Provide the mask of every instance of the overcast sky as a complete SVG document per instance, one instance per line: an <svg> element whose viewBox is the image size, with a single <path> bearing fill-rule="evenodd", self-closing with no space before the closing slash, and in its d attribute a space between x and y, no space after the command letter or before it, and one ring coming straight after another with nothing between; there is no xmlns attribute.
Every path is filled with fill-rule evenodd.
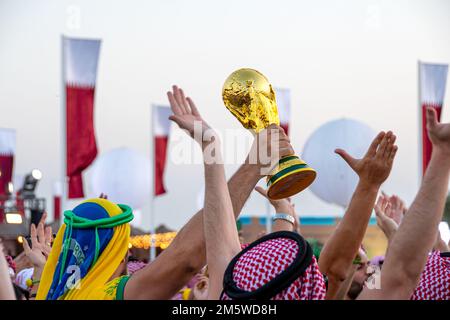
<svg viewBox="0 0 450 320"><path fill-rule="evenodd" d="M60 35L102 39L95 105L95 124L100 154L124 145L150 155L150 104L167 104L165 94L173 83L179 84L196 102L204 117L218 130L237 129L240 125L223 106L221 92L223 82L230 72L241 67L253 67L263 72L275 86L291 88L292 94L291 136L295 150L300 154L309 135L324 122L344 117L359 120L369 124L375 131L392 129L397 133L399 149L393 172L383 188L388 193L396 192L409 203L413 199L418 187L418 123L417 60L450 63L450 2L445 0L422 1L418 0L378 1L373 0L263 1L218 1L182 0L122 1L100 0L94 1L0 0L0 127L17 129L16 174L23 174L36 167L42 170L44 177L39 187L39 194L50 198L53 182L60 178L60 102L61 80ZM169 156L166 178L169 193L155 200L155 220L174 228L180 228L197 209L197 196L203 185L202 165L176 165ZM343 214L342 208L322 202L308 190L295 197L295 202L301 216L327 216ZM256 193L243 210L244 215L264 215L265 204ZM449 83L442 120L450 122ZM143 209L144 217L143 227L148 227L150 210L148 206ZM238 168L236 164L227 166L227 176ZM231 144L225 152L233 152L236 146ZM89 172L85 176L88 190ZM173 135L179 130L172 126Z"/></svg>

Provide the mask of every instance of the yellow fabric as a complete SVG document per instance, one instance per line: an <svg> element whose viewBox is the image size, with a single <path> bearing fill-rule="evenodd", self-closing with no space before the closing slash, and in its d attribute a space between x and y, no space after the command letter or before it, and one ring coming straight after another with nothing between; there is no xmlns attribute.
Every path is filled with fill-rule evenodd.
<svg viewBox="0 0 450 320"><path fill-rule="evenodd" d="M110 279L113 275L126 255L130 239L130 226L128 223L113 228L114 233L112 238L104 250L99 257L97 262L90 270L83 279L63 296L59 299L66 300L99 300L108 299L108 295L104 295L111 284ZM45 300L49 289L50 289L59 256L62 251L62 242L64 235L65 223L60 228L54 241L52 249L42 274L41 279L36 298L38 300ZM96 198L87 200L84 202L94 202L104 207L111 217L123 213L119 206L105 199ZM115 281L121 278L116 278L111 281Z"/></svg>
<svg viewBox="0 0 450 320"><path fill-rule="evenodd" d="M182 300L189 300L190 292L191 294L191 290L190 288L186 288L181 291L182 295Z"/></svg>

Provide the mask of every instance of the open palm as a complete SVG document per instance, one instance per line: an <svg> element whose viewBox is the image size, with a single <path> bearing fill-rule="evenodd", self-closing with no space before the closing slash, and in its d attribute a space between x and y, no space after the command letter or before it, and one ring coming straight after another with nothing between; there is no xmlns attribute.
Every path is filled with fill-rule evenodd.
<svg viewBox="0 0 450 320"><path fill-rule="evenodd" d="M395 144L396 137L390 130L388 133L380 132L372 142L367 152L362 159L356 159L351 156L345 151L341 149L336 149L335 152L340 155L357 174L360 178L372 184L381 185L386 180L390 173L397 150L397 146Z"/></svg>
<svg viewBox="0 0 450 320"><path fill-rule="evenodd" d="M48 214L44 213L37 227L33 224L31 226L30 237L31 235L31 248L25 238L23 244L25 255L29 258L32 263L34 267L43 268L49 255L51 250L52 234L52 228L48 227L44 228L44 222Z"/></svg>
<svg viewBox="0 0 450 320"><path fill-rule="evenodd" d="M206 130L210 129L209 125L203 120L194 103L190 97L186 97L182 89L174 85L172 88L172 91L167 92L168 97L173 114L168 118L176 123L177 123L180 128L186 130L191 137L197 140L202 139L204 134ZM200 143L202 141L197 141Z"/></svg>
<svg viewBox="0 0 450 320"><path fill-rule="evenodd" d="M450 123L439 123L437 118L437 114L435 108L429 107L426 112L427 128L429 137L434 147L436 147L447 153L450 153Z"/></svg>

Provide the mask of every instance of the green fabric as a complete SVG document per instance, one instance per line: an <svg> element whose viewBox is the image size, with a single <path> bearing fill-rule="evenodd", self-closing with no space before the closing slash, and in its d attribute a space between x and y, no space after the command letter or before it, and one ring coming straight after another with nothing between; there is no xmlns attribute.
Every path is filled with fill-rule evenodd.
<svg viewBox="0 0 450 320"><path fill-rule="evenodd" d="M124 300L124 292L125 286L128 281L130 277L129 275L127 276L123 276L118 284L116 292L116 300Z"/></svg>

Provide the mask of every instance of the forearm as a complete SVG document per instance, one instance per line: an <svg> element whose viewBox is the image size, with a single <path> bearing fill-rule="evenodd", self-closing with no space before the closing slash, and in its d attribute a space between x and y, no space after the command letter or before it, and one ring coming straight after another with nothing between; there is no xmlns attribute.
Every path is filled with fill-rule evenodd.
<svg viewBox="0 0 450 320"><path fill-rule="evenodd" d="M331 286L335 288L335 292L329 292L327 289L327 295L326 299L343 300L347 297L347 294L353 281L357 268L357 265L352 265L346 278L342 283L335 285ZM330 287L330 282L329 284L329 289ZM333 298L328 298L331 297Z"/></svg>
<svg viewBox="0 0 450 320"><path fill-rule="evenodd" d="M15 296L13 288L11 279L9 273L8 264L2 251L0 249L0 300L15 300Z"/></svg>
<svg viewBox="0 0 450 320"><path fill-rule="evenodd" d="M329 277L336 278L341 281L345 280L349 269L354 259L357 254L367 228L378 191L379 186L369 184L360 180L356 188L348 208L344 216L326 243L321 253L319 260L319 267L321 271Z"/></svg>
<svg viewBox="0 0 450 320"><path fill-rule="evenodd" d="M223 164L205 164L205 201L203 213L203 219L207 262L210 276L210 288L208 294L208 299L218 299L222 290L223 275L228 264L235 255L239 252L240 248L239 239L229 193L227 186Z"/></svg>
<svg viewBox="0 0 450 320"><path fill-rule="evenodd" d="M40 281L43 270L43 266L41 267L37 267L35 266L33 270L33 278L32 276L33 281ZM35 283L37 284L34 284L30 292L30 300L35 300L35 296L37 293L40 283Z"/></svg>
<svg viewBox="0 0 450 320"><path fill-rule="evenodd" d="M409 298L409 292L412 292L417 284L421 273L426 263L428 254L432 248L436 240L438 225L442 217L445 204L445 200L448 188L450 169L450 163L448 157L442 154L437 150L434 150L432 157L425 175L420 189L413 203L405 216L399 229L394 236L385 262L383 266L383 270L382 285L389 286L396 283L401 280L403 288L404 298Z"/></svg>

